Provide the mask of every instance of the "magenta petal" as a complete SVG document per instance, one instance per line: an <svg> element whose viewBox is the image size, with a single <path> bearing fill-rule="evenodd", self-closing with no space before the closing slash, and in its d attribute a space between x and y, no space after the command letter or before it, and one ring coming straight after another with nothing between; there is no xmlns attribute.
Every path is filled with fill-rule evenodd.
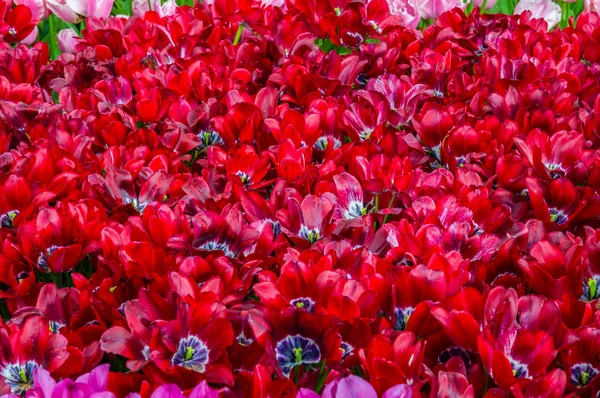
<svg viewBox="0 0 600 398"><path fill-rule="evenodd" d="M328 384L323 391L322 398L343 398L347 397L366 398L377 398L377 394L374 388L370 384L370 383L360 377L352 375L343 379L334 381Z"/></svg>
<svg viewBox="0 0 600 398"><path fill-rule="evenodd" d="M217 390L210 388L206 381L203 381L195 387L192 391L188 397L189 398L218 398L219 394Z"/></svg>
<svg viewBox="0 0 600 398"><path fill-rule="evenodd" d="M315 392L309 389L305 388L301 388L297 393L296 398L318 398L321 396Z"/></svg>
<svg viewBox="0 0 600 398"><path fill-rule="evenodd" d="M173 384L167 384L169 385L164 385L155 390L151 396L151 398L185 398L185 397L181 390L177 385Z"/></svg>
<svg viewBox="0 0 600 398"><path fill-rule="evenodd" d="M78 383L82 383L86 384L94 392L102 392L106 391L110 364L105 364L97 367L89 373L81 376L75 381Z"/></svg>
<svg viewBox="0 0 600 398"><path fill-rule="evenodd" d="M37 395L41 398L52 398L52 392L55 388L56 384L55 380L53 379L48 371L40 367L39 367L34 370L34 388L42 395Z"/></svg>
<svg viewBox="0 0 600 398"><path fill-rule="evenodd" d="M408 386L404 384L399 384L389 389L383 394L382 398L411 398L412 396L412 389Z"/></svg>
<svg viewBox="0 0 600 398"><path fill-rule="evenodd" d="M88 3L86 12L88 17L92 17L101 19L105 20L109 17L115 0L97 0L95 1L91 1Z"/></svg>
<svg viewBox="0 0 600 398"><path fill-rule="evenodd" d="M71 397L72 395L72 390L71 386L75 383L72 380L68 379L64 379L55 385L54 389L51 394L52 395L47 396L47 398L56 398Z"/></svg>
<svg viewBox="0 0 600 398"><path fill-rule="evenodd" d="M92 394L88 397L86 398L115 398L115 396L112 392L104 391L102 392L97 392Z"/></svg>

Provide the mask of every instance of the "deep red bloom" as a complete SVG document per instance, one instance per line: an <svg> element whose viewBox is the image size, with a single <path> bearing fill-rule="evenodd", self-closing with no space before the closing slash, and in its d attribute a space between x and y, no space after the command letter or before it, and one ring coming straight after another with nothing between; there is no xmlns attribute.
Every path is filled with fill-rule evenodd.
<svg viewBox="0 0 600 398"><path fill-rule="evenodd" d="M18 5L7 12L4 21L3 26L0 26L0 32L4 35L3 39L8 42L12 43L21 41L27 37L33 30L35 26L35 22L32 19L32 13L30 8L24 5Z"/></svg>
<svg viewBox="0 0 600 398"><path fill-rule="evenodd" d="M554 340L552 336L543 331L537 332L516 329L507 332L495 339L487 330L477 341L479 351L484 365L499 387L508 392L513 385L524 379L534 378L545 372L550 363L555 357L557 352L554 347Z"/></svg>

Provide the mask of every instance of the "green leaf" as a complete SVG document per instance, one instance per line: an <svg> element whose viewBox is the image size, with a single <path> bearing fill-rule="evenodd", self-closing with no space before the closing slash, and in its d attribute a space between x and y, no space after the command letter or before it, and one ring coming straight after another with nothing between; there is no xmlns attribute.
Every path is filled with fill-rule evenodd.
<svg viewBox="0 0 600 398"><path fill-rule="evenodd" d="M328 38L324 39L318 37L315 42L322 51L327 53L328 52L334 51L340 55L344 55L351 54L352 50L349 48L336 45Z"/></svg>

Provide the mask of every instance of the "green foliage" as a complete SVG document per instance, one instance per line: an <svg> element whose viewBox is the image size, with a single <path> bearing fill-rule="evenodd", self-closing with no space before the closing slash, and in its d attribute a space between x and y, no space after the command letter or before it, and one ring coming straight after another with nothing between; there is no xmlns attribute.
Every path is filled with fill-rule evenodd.
<svg viewBox="0 0 600 398"><path fill-rule="evenodd" d="M324 39L320 38L318 38L315 42L318 46L323 52L329 52L334 51L340 55L344 55L351 54L352 50L348 48L336 45L328 38Z"/></svg>
<svg viewBox="0 0 600 398"><path fill-rule="evenodd" d="M115 0L113 6L112 15L132 15L132 0Z"/></svg>
<svg viewBox="0 0 600 398"><path fill-rule="evenodd" d="M486 11L486 14L495 14L499 13L511 15L514 13L514 10L518 2L518 0L498 0L494 6L494 7L489 10Z"/></svg>
<svg viewBox="0 0 600 398"><path fill-rule="evenodd" d="M559 25L561 28L569 26L569 19L573 17L574 23L578 15L582 12L584 8L584 4L583 0L578 0L572 3L566 2L562 2L562 16L561 21Z"/></svg>
<svg viewBox="0 0 600 398"><path fill-rule="evenodd" d="M38 40L40 40L47 43L49 47L50 59L54 60L58 58L61 52L61 51L58 45L57 35L61 30L71 28L79 35L81 35L81 30L85 28L85 22L83 21L77 24L72 24L59 19L56 15L52 14L48 18L42 21L38 25Z"/></svg>
<svg viewBox="0 0 600 398"><path fill-rule="evenodd" d="M36 277L37 282L51 283L55 283L58 288L69 287L73 287L74 285L72 278L72 273L80 273L89 279L93 273L94 269L89 256L86 256L72 271L57 273L50 272L46 273L42 272L37 269L34 269L34 273Z"/></svg>
<svg viewBox="0 0 600 398"><path fill-rule="evenodd" d="M10 318L11 320L11 315L6 305L5 300L6 299L0 299L0 316L3 322L7 322Z"/></svg>

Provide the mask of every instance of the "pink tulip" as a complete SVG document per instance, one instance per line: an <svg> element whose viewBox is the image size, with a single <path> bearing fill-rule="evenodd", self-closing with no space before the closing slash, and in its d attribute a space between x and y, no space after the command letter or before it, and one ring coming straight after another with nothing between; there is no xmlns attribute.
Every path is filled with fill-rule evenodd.
<svg viewBox="0 0 600 398"><path fill-rule="evenodd" d="M49 11L46 5L44 0L16 0L13 2L17 5L24 5L30 8L32 15L32 19L37 21L41 21L49 16Z"/></svg>
<svg viewBox="0 0 600 398"><path fill-rule="evenodd" d="M516 6L514 12L515 15L520 14L525 11L530 11L532 14L532 18L537 19L543 19L547 22L549 31L551 29L559 23L561 19L561 7L557 4L550 0L520 0Z"/></svg>
<svg viewBox="0 0 600 398"><path fill-rule="evenodd" d="M494 7L497 1L498 0L487 0L487 2L486 3L485 0L472 0L472 4L476 7L482 8L483 6L483 4L485 1L485 9L488 10Z"/></svg>
<svg viewBox="0 0 600 398"><path fill-rule="evenodd" d="M322 398L377 398L377 393L370 383L360 377L353 375L348 376L348 377L330 382L325 388L322 394Z"/></svg>
<svg viewBox="0 0 600 398"><path fill-rule="evenodd" d="M76 23L80 21L81 17L76 14L71 8L66 5L66 0L47 0L47 7L59 18L66 22L72 23Z"/></svg>
<svg viewBox="0 0 600 398"><path fill-rule="evenodd" d="M296 398L320 398L319 394L309 389L305 388L300 388L302 389L299 389L296 395Z"/></svg>
<svg viewBox="0 0 600 398"><path fill-rule="evenodd" d="M589 12L593 12L600 13L600 0L584 0L584 10Z"/></svg>
<svg viewBox="0 0 600 398"><path fill-rule="evenodd" d="M383 398L412 398L412 391L410 387L410 386L403 384L399 384L386 390L382 397Z"/></svg>
<svg viewBox="0 0 600 398"><path fill-rule="evenodd" d="M274 7L284 7L285 3L285 0L261 0L261 3L263 7L273 6Z"/></svg>
<svg viewBox="0 0 600 398"><path fill-rule="evenodd" d="M74 54L77 52L76 47L77 43L79 42L79 38L76 33L74 29L68 28L69 29L64 29L60 31L57 35L58 45L62 52Z"/></svg>
<svg viewBox="0 0 600 398"><path fill-rule="evenodd" d="M176 11L176 4L174 0L169 0L162 4L160 0L134 0L132 4L133 14L134 16L141 17L148 11L153 11L157 13L162 17L167 16L174 15Z"/></svg>
<svg viewBox="0 0 600 398"><path fill-rule="evenodd" d="M403 25L410 28L416 28L420 20L420 16L414 3L410 0L387 0L390 15L399 16L403 21Z"/></svg>
<svg viewBox="0 0 600 398"><path fill-rule="evenodd" d="M76 23L85 18L92 18L107 19L110 15L114 1L115 0L46 0L48 8L53 12L61 19L70 23Z"/></svg>
<svg viewBox="0 0 600 398"><path fill-rule="evenodd" d="M445 12L455 8L465 9L467 3L463 3L462 0L411 0L415 6L420 16L425 19L433 19L437 17Z"/></svg>

